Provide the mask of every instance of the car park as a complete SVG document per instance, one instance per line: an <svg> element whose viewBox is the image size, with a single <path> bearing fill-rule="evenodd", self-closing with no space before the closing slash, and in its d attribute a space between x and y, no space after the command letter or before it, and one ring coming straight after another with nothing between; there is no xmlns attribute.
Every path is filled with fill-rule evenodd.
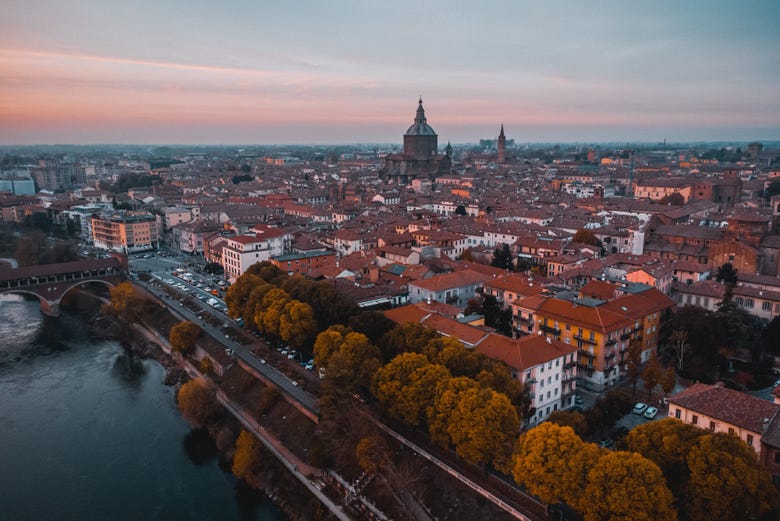
<svg viewBox="0 0 780 521"><path fill-rule="evenodd" d="M633 408L633 413L636 414L643 414L647 408L647 404L641 403L643 402L637 402Z"/></svg>
<svg viewBox="0 0 780 521"><path fill-rule="evenodd" d="M646 409L643 414L645 418L651 419L655 418L658 412L657 408L651 406Z"/></svg>

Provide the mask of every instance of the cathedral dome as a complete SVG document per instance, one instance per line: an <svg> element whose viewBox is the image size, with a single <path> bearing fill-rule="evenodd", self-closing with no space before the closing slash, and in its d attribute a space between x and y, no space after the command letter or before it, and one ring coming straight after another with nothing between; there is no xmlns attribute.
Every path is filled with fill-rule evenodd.
<svg viewBox="0 0 780 521"><path fill-rule="evenodd" d="M432 127L427 124L422 99L419 99L416 116L413 124L406 131L405 135L410 136L436 136L436 133Z"/></svg>

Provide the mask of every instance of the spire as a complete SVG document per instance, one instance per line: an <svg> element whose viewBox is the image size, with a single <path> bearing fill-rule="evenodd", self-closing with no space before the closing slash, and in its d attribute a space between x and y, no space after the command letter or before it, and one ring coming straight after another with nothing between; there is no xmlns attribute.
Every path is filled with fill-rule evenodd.
<svg viewBox="0 0 780 521"><path fill-rule="evenodd" d="M452 157L452 148L450 143L448 140L448 143L445 149L445 155L448 157Z"/></svg>
<svg viewBox="0 0 780 521"><path fill-rule="evenodd" d="M503 122L501 125L499 137L505 137L504 132Z"/></svg>
<svg viewBox="0 0 780 521"><path fill-rule="evenodd" d="M418 106L416 114L415 120L414 120L416 124L423 124L427 123L423 106L423 102L421 96L418 102Z"/></svg>

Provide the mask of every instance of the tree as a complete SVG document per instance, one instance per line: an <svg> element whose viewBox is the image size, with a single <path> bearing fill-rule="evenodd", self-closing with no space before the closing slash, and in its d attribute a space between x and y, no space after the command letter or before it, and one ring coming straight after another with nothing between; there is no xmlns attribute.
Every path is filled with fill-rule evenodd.
<svg viewBox="0 0 780 521"><path fill-rule="evenodd" d="M776 355L780 354L780 316L776 316L765 328L762 333L762 340L766 349L770 352Z"/></svg>
<svg viewBox="0 0 780 521"><path fill-rule="evenodd" d="M656 463L664 474L667 484L675 497L683 498L683 488L688 480L687 456L696 440L707 432L692 425L686 424L673 418L666 418L661 420L640 425L631 430L624 440L627 450L636 452Z"/></svg>
<svg viewBox="0 0 780 521"><path fill-rule="evenodd" d="M677 383L676 372L674 367L668 367L662 371L661 375L660 384L663 390L665 397L674 391Z"/></svg>
<svg viewBox="0 0 780 521"><path fill-rule="evenodd" d="M505 243L501 247L497 247L494 251L493 257L491 262L491 266L508 270L513 270L513 259L511 250L509 245Z"/></svg>
<svg viewBox="0 0 780 521"><path fill-rule="evenodd" d="M344 326L339 324L330 327L326 330L318 334L313 348L315 365L319 367L325 367L333 354L337 352L340 348L344 338L351 331Z"/></svg>
<svg viewBox="0 0 780 521"><path fill-rule="evenodd" d="M520 421L516 410L507 396L489 389L468 389L462 393L456 407L453 411L448 430L457 454L473 464L482 465L491 465L498 470L509 471L511 464L512 445L517 438L520 427Z"/></svg>
<svg viewBox="0 0 780 521"><path fill-rule="evenodd" d="M736 436L723 433L710 433L696 439L687 457L687 463L690 474L685 494L684 509L691 521L709 521L716 512L720 521L734 521L758 517L778 507L778 495L765 468L759 464L754 450Z"/></svg>
<svg viewBox="0 0 780 521"><path fill-rule="evenodd" d="M278 288L272 288L263 297L261 306L257 307L255 312L254 321L259 330L275 337L280 337L280 332L281 318L286 306L291 300L290 295Z"/></svg>
<svg viewBox="0 0 780 521"><path fill-rule="evenodd" d="M214 275L220 275L224 273L224 269L222 265L216 262L210 262L204 265L204 272Z"/></svg>
<svg viewBox="0 0 780 521"><path fill-rule="evenodd" d="M373 379L373 395L386 406L394 416L404 417L407 410L400 403L404 389L411 381L413 373L418 369L430 364L429 360L422 354L414 353L402 353L377 371ZM415 411L407 415L413 420Z"/></svg>
<svg viewBox="0 0 780 521"><path fill-rule="evenodd" d="M595 234L592 230L581 228L575 234L572 239L572 242L590 245L598 247L601 247L601 241L597 238Z"/></svg>
<svg viewBox="0 0 780 521"><path fill-rule="evenodd" d="M629 343L629 347L627 352L626 369L626 374L632 384L632 396L636 396L636 389L638 380L641 374L642 363L641 359L642 353L642 341L637 337L632 337Z"/></svg>
<svg viewBox="0 0 780 521"><path fill-rule="evenodd" d="M482 362L483 355L474 349L469 349L460 341L452 337L438 337L429 341L423 349L423 353L433 362L443 365L455 376L465 376L471 378L476 378L482 368Z"/></svg>
<svg viewBox="0 0 780 521"><path fill-rule="evenodd" d="M243 315L246 302L252 290L263 283L264 281L257 276L250 273L244 273L228 288L225 294L225 302L227 306L229 316L236 318ZM248 325L251 321L245 321Z"/></svg>
<svg viewBox="0 0 780 521"><path fill-rule="evenodd" d="M234 475L239 478L254 486L257 482L256 475L262 470L263 450L262 446L255 436L243 428L236 442L236 446L231 469Z"/></svg>
<svg viewBox="0 0 780 521"><path fill-rule="evenodd" d="M382 353L383 361L386 363L392 360L399 354L408 352L421 353L429 341L439 336L437 332L418 323L407 323L398 325L380 338L378 345Z"/></svg>
<svg viewBox="0 0 780 521"><path fill-rule="evenodd" d="M662 376L662 369L658 360L654 353L653 353L641 371L641 376L644 386L648 393L648 402L652 402L652 397L655 387L661 382Z"/></svg>
<svg viewBox="0 0 780 521"><path fill-rule="evenodd" d="M557 425L551 422L545 422L521 435L515 449L513 474L515 481L546 503L564 502L577 509L585 487L587 474L590 469L605 452L592 444L584 443L570 427Z"/></svg>
<svg viewBox="0 0 780 521"><path fill-rule="evenodd" d="M197 325L188 321L182 321L172 327L169 334L169 341L173 350L178 352L185 353L192 351L196 341L202 332L201 328Z"/></svg>
<svg viewBox="0 0 780 521"><path fill-rule="evenodd" d="M358 443L356 449L356 458L359 465L364 471L370 474L376 473L381 469L387 467L390 463L390 449L385 438L379 435L373 435L362 438Z"/></svg>
<svg viewBox="0 0 780 521"><path fill-rule="evenodd" d="M20 237L17 242L14 256L20 267L30 266L38 264L38 260L45 250L48 242L47 235L38 230L35 230Z"/></svg>
<svg viewBox="0 0 780 521"><path fill-rule="evenodd" d="M716 276L716 280L721 283L725 283L735 285L737 282L737 271L733 267L732 263L726 263L718 268Z"/></svg>
<svg viewBox="0 0 780 521"><path fill-rule="evenodd" d="M452 415L460 400L462 393L470 389L479 389L479 383L468 377L461 376L445 379L437 384L433 402L426 412L427 420L431 439L443 447L448 448L452 442L451 438L448 432Z"/></svg>
<svg viewBox="0 0 780 521"><path fill-rule="evenodd" d="M464 216L468 214L464 205L458 205L455 210L455 215L460 215Z"/></svg>
<svg viewBox="0 0 780 521"><path fill-rule="evenodd" d="M331 384L339 386L351 393L355 390L362 388L368 389L375 374L381 365L379 349L369 342L368 338L361 333L349 332L342 340L337 351L331 356L327 364L327 379Z"/></svg>
<svg viewBox="0 0 780 521"><path fill-rule="evenodd" d="M771 197L775 195L780 194L780 179L775 179L767 186L765 190L765 194L767 199L771 199Z"/></svg>
<svg viewBox="0 0 780 521"><path fill-rule="evenodd" d="M215 390L212 384L204 378L196 378L185 383L180 387L177 396L178 405L183 415L188 422L195 427L201 427L206 425L208 421L212 419L220 409L220 405L216 398Z"/></svg>
<svg viewBox="0 0 780 521"><path fill-rule="evenodd" d="M284 308L279 320L279 336L286 342L299 349L309 344L316 333L318 325L311 306L303 302L296 300L287 303Z"/></svg>
<svg viewBox="0 0 780 521"><path fill-rule="evenodd" d="M671 342L678 369L682 371L684 367L684 362L688 344L687 345L688 335L686 329L673 329L671 336Z"/></svg>
<svg viewBox="0 0 780 521"><path fill-rule="evenodd" d="M588 500L581 505L585 521L673 521L678 518L673 505L674 499L666 484L660 469L656 464L637 453L608 451L589 471L585 491Z"/></svg>
<svg viewBox="0 0 780 521"><path fill-rule="evenodd" d="M142 314L145 303L145 299L138 293L132 283L128 282L123 282L109 289L110 297L110 303L106 309L127 323L134 323L138 321Z"/></svg>
<svg viewBox="0 0 780 521"><path fill-rule="evenodd" d="M395 327L395 323L389 319L381 311L365 311L353 316L349 320L349 327L354 331L365 334L371 342L376 343L385 334Z"/></svg>
<svg viewBox="0 0 780 521"><path fill-rule="evenodd" d="M551 413L547 419L550 422L563 427L567 426L573 429L575 433L580 437L584 437L588 431L588 424L584 415L579 412L567 410L558 410Z"/></svg>

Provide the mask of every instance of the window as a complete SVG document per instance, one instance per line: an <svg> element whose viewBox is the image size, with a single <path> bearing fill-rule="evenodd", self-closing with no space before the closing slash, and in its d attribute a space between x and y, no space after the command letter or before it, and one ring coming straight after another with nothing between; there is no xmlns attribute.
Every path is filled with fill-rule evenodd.
<svg viewBox="0 0 780 521"><path fill-rule="evenodd" d="M709 424L709 428L711 431L715 431L715 428L716 426L714 421L710 421Z"/></svg>
<svg viewBox="0 0 780 521"><path fill-rule="evenodd" d="M737 297L735 298L735 302L738 306L742 307L744 304L744 299L741 297Z"/></svg>
<svg viewBox="0 0 780 521"><path fill-rule="evenodd" d="M772 306L770 302L764 301L762 304L762 310L765 311L771 311Z"/></svg>
<svg viewBox="0 0 780 521"><path fill-rule="evenodd" d="M734 434L734 429L730 427L728 429L728 433L730 434Z"/></svg>
<svg viewBox="0 0 780 521"><path fill-rule="evenodd" d="M694 425L698 425L698 417L697 415L693 415L692 418L692 424Z"/></svg>
<svg viewBox="0 0 780 521"><path fill-rule="evenodd" d="M589 335L590 340L594 340L595 338L595 334L594 332L590 332Z"/></svg>
<svg viewBox="0 0 780 521"><path fill-rule="evenodd" d="M775 451L774 454L774 463L776 464L780 464L780 451Z"/></svg>
<svg viewBox="0 0 780 521"><path fill-rule="evenodd" d="M753 436L749 434L748 434L746 438L746 441L748 445L753 446Z"/></svg>
<svg viewBox="0 0 780 521"><path fill-rule="evenodd" d="M566 324L565 327L566 330L569 331L571 330L571 326L570 324Z"/></svg>
<svg viewBox="0 0 780 521"><path fill-rule="evenodd" d="M751 309L754 307L754 299L746 299L745 302L745 307Z"/></svg>
<svg viewBox="0 0 780 521"><path fill-rule="evenodd" d="M675 414L675 418L680 419L681 417L681 411L680 409L676 409Z"/></svg>

